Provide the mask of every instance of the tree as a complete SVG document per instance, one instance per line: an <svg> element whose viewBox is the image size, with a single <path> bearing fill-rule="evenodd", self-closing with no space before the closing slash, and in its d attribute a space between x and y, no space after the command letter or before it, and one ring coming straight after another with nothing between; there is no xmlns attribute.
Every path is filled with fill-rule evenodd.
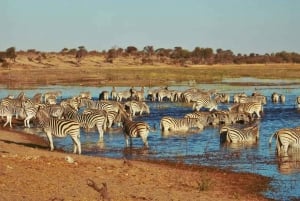
<svg viewBox="0 0 300 201"><path fill-rule="evenodd" d="M11 61L15 62L16 56L17 58L15 47L11 47L7 49L6 52L6 57L10 59L11 59Z"/></svg>
<svg viewBox="0 0 300 201"><path fill-rule="evenodd" d="M132 46L128 46L125 51L127 54L132 55L136 54L138 50L136 47Z"/></svg>
<svg viewBox="0 0 300 201"><path fill-rule="evenodd" d="M154 54L154 50L153 46L145 46L143 50L143 51L146 55L150 57Z"/></svg>
<svg viewBox="0 0 300 201"><path fill-rule="evenodd" d="M84 46L79 46L77 52L76 51L76 56L75 56L77 60L78 65L79 64L83 58L84 57L87 55L87 51Z"/></svg>

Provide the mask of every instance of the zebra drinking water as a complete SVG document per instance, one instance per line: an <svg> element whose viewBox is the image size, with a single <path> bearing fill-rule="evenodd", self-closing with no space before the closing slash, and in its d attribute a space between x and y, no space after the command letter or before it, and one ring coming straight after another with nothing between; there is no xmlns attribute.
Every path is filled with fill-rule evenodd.
<svg viewBox="0 0 300 201"><path fill-rule="evenodd" d="M269 140L269 144L271 144L274 136L276 137L276 146L277 154L280 155L282 154L286 156L288 155L288 150L289 146L291 148L297 147L295 148L300 148L300 127L295 127L297 128L283 128L278 130L274 133L272 135Z"/></svg>
<svg viewBox="0 0 300 201"><path fill-rule="evenodd" d="M165 117L163 117L160 122L160 127L163 132L166 131L187 131L191 128L193 128L195 127L199 129L203 129L204 127L204 125L202 124L200 119L196 118L179 118L179 119L167 116Z"/></svg>
<svg viewBox="0 0 300 201"><path fill-rule="evenodd" d="M226 141L229 142L233 143L244 142L255 142L258 140L259 136L259 130L258 125L254 125L254 126L247 127L243 129L241 129L229 126L223 126L220 130L220 135L226 135ZM221 137L222 139L222 136Z"/></svg>

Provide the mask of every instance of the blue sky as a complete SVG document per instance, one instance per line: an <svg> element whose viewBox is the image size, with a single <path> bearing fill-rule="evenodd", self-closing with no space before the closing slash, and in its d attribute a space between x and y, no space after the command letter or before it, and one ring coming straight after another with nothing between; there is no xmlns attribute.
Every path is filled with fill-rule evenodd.
<svg viewBox="0 0 300 201"><path fill-rule="evenodd" d="M253 52L262 54L283 51L300 53L300 0L294 0L171 0L52 0L0 0L0 50L5 50L13 45L18 50L34 49L44 51L60 51L63 47L76 48L81 45L85 46L88 50L107 50L113 47L125 48L132 45L140 49L150 44L156 48L173 48L177 46L192 50L196 47L209 47L215 50L219 48L232 50L235 54L239 53L248 54Z"/></svg>

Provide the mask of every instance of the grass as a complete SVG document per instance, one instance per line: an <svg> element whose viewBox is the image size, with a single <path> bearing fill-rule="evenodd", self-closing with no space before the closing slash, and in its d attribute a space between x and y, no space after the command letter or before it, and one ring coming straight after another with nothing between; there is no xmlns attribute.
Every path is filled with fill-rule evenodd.
<svg viewBox="0 0 300 201"><path fill-rule="evenodd" d="M17 58L17 63L10 64L10 68L0 67L0 83L8 88L20 88L29 86L47 85L78 85L101 86L128 86L132 85L137 86L152 86L167 85L173 82L179 82L194 81L197 83L208 83L219 82L226 78L250 77L274 79L298 79L300 76L300 64L262 64L240 65L196 65L184 67L170 65L161 63L152 65L146 65L134 64L130 60L122 61L112 64L106 63L99 58L91 57L84 58L80 66L77 65L74 58L66 57L59 55L49 57L41 63L31 62L21 56ZM71 62L73 58L74 62Z"/></svg>

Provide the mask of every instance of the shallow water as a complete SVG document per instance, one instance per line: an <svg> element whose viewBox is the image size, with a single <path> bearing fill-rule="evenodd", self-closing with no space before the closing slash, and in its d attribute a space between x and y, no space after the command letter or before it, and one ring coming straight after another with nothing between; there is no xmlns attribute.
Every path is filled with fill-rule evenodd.
<svg viewBox="0 0 300 201"><path fill-rule="evenodd" d="M260 138L258 143L254 145L241 144L241 145L220 144L219 127L208 127L201 131L194 130L186 134L162 135L159 126L160 119L164 116L183 117L184 114L192 112L192 106L187 104L165 102L161 103L153 102L148 102L152 114L139 117L135 119L146 121L153 129L150 133L148 140L150 147L149 149L143 149L141 139L133 139L133 148L129 148L125 149L125 143L122 131L118 128L111 129L105 133L104 139L104 143L98 143L98 135L96 131L91 131L87 133L82 129L81 139L83 154L97 156L101 156L117 158L131 158L179 161L191 164L196 164L213 166L231 169L235 171L250 172L259 174L273 178L272 184L272 189L264 193L267 197L279 200L290 200L294 198L300 198L300 177L300 152L288 158L280 159L287 160L280 163L278 158L275 154L275 139L269 148L269 137L277 130L284 127L295 127L300 125L300 113L295 106L296 96L300 95L300 84L288 84L296 81L279 80L261 80L250 78L243 79L231 80L230 84L226 79L222 84L206 84L196 85L196 87L206 89L217 89L221 92L232 94L239 92L245 92L249 95L256 90L268 97L268 102L264 109L264 114L260 121ZM71 97L78 94L82 91L90 91L95 98L98 98L98 94L103 90L111 91L111 87L84 87L80 86L76 87L51 86L38 89L27 90L23 90L27 96L31 97L36 93L60 89L63 93L63 98ZM55 139L54 143L57 148L61 148L67 151L72 151L72 142L70 138L63 139ZM270 102L270 96L274 91L286 95L286 104L274 104ZM0 94L1 98L11 94L16 95L21 91L1 89ZM176 86L170 86L169 89L185 90L191 86L181 85ZM117 91L121 91L130 87L117 87ZM219 106L222 109L226 109L231 104ZM244 82L248 83L247 86L239 85ZM255 87L250 85L255 83Z"/></svg>

